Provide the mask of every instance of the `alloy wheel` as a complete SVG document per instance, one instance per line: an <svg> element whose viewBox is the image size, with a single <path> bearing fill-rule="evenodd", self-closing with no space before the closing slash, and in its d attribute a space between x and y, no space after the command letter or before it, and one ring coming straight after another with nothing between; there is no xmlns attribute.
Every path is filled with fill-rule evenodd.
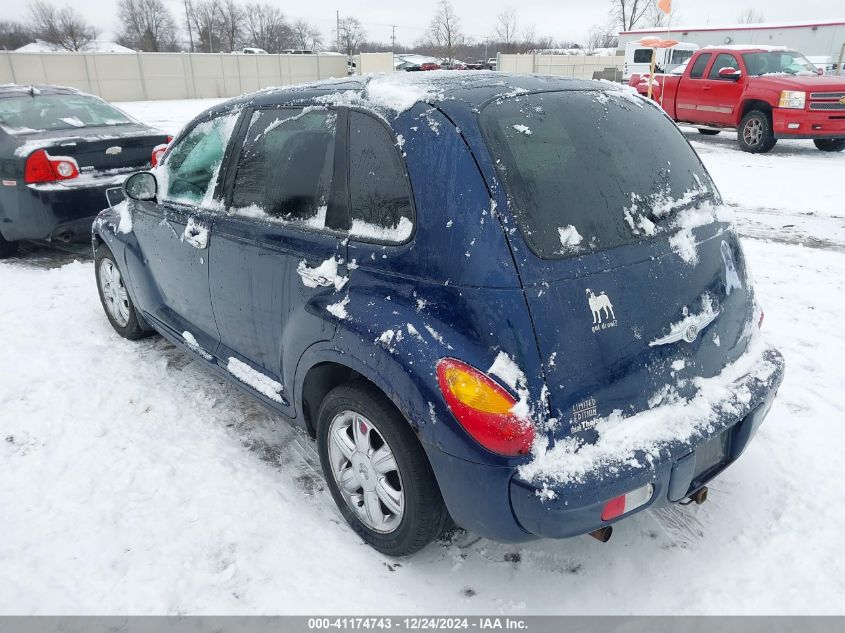
<svg viewBox="0 0 845 633"><path fill-rule="evenodd" d="M120 327L126 327L129 322L129 300L127 291L118 268L111 259L105 258L100 261L99 272L99 281L105 306L111 316Z"/></svg>
<svg viewBox="0 0 845 633"><path fill-rule="evenodd" d="M759 144L763 136L763 123L757 119L750 119L747 123L743 131L743 137L746 143L750 146L755 146Z"/></svg>

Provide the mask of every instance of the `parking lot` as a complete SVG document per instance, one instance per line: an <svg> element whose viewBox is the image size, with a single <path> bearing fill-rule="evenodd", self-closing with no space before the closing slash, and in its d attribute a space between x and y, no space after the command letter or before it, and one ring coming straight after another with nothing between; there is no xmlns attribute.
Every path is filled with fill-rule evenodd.
<svg viewBox="0 0 845 633"><path fill-rule="evenodd" d="M588 538L504 546L462 532L406 561L387 558L366 547L346 526L324 486L314 445L158 336L134 343L119 338L107 323L98 300L91 257L86 248L54 251L38 246L26 246L16 258L0 263L0 376L0 465L0 569L0 612L49 613L407 613L435 611L453 613L843 613L845 562L829 554L843 548L840 473L845 466L841 402L845 384L837 362L844 357L845 209L842 204L844 155L819 153L808 141L781 142L769 155L740 153L732 133L706 138L689 129L688 135L734 212L765 315L764 334L786 357L787 375L773 410L744 458L713 482L707 504L648 511L623 522L607 545ZM118 103L137 118L172 133L213 101Z"/></svg>

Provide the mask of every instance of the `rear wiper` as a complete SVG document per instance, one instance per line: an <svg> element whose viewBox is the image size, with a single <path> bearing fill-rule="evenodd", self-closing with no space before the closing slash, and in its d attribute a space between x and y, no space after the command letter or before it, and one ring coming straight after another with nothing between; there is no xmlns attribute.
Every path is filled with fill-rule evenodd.
<svg viewBox="0 0 845 633"><path fill-rule="evenodd" d="M707 200L711 200L715 198L714 192L701 192L683 203L673 207L663 214L659 216L654 213L652 209L647 212L647 218L655 224L659 224L665 221L681 211L697 207L703 202Z"/></svg>

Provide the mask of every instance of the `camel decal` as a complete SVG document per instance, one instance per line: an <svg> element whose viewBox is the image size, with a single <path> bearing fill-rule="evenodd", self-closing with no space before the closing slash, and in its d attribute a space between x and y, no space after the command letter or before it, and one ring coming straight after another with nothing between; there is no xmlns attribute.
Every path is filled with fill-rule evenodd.
<svg viewBox="0 0 845 633"><path fill-rule="evenodd" d="M615 320L615 316L612 303L606 294L602 291L599 295L595 295L589 287L586 291L588 302L593 315L593 325L602 323L602 316L601 311L604 310L604 320L611 318Z"/></svg>

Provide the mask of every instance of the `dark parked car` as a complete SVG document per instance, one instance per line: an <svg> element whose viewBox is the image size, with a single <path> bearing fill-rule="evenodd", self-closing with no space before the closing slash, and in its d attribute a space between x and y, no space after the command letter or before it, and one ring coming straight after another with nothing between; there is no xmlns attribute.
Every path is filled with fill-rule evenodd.
<svg viewBox="0 0 845 633"><path fill-rule="evenodd" d="M105 190L111 187L119 187L127 174L149 166L154 148L168 142L168 135L140 123L101 99L70 88L54 86L0 86L0 170L3 176L0 191L0 257L14 254L19 240L89 240L91 223L106 201Z"/></svg>
<svg viewBox="0 0 845 633"><path fill-rule="evenodd" d="M124 185L128 201L103 212L94 225L97 283L107 317L118 334L133 340L155 330L315 437L329 489L346 520L364 540L383 553L398 555L415 551L441 534L451 521L487 538L506 541L591 534L606 540L613 522L649 507L706 496L706 483L740 456L768 411L783 374L783 358L760 339L761 315L748 282L742 250L707 172L681 132L655 107L609 83L457 72L430 76L399 74L261 92L213 107L186 127L153 172L134 174Z"/></svg>

